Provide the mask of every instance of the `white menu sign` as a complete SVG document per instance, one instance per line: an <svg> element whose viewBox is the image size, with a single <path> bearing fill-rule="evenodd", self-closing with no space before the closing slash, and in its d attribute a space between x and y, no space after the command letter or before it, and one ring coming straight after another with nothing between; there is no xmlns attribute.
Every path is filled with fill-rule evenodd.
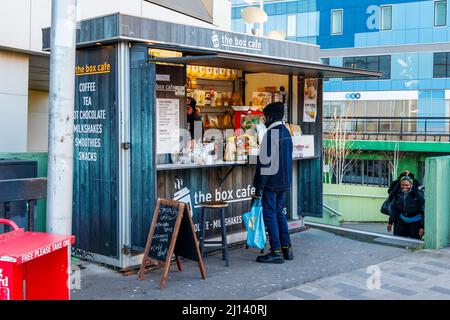
<svg viewBox="0 0 450 320"><path fill-rule="evenodd" d="M157 154L165 154L174 152L179 150L180 141L179 140L179 124L180 120L179 107L179 99L156 98L157 136Z"/></svg>

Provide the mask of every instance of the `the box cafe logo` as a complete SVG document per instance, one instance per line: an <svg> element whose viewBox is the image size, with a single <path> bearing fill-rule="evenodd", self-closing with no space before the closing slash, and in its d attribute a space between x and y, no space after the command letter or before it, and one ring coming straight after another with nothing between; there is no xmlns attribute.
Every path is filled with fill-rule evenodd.
<svg viewBox="0 0 450 320"><path fill-rule="evenodd" d="M220 36L214 31L211 40L212 38L212 43L213 47L217 49L221 46L227 48L227 47L258 51L262 51L262 43L257 39L247 39L239 37L236 35L231 35L223 34Z"/></svg>
<svg viewBox="0 0 450 320"><path fill-rule="evenodd" d="M345 96L346 99L352 100L359 99L361 98L361 94L359 93L347 93Z"/></svg>

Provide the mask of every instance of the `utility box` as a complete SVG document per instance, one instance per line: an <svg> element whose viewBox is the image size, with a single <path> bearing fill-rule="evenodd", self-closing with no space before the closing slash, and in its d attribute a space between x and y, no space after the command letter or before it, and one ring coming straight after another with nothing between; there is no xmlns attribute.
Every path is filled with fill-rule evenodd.
<svg viewBox="0 0 450 320"><path fill-rule="evenodd" d="M5 180L29 178L37 178L37 173L38 165L37 161L25 160L8 160L0 159L0 180ZM27 208L27 201L13 201L0 204L0 218L9 219L13 220L20 228L26 228L28 223ZM3 226L0 226L0 233L4 232Z"/></svg>
<svg viewBox="0 0 450 320"><path fill-rule="evenodd" d="M59 235L37 232L25 232L24 229L18 227L13 221L5 219L0 219L0 224L7 225L14 230L0 235L0 300L68 300L70 296L69 285L69 251L70 245L74 243L76 237L69 235Z"/></svg>

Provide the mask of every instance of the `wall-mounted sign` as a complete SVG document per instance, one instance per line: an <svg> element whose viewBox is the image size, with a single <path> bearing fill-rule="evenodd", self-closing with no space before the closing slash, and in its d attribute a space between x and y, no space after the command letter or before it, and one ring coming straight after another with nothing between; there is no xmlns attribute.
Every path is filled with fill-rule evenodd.
<svg viewBox="0 0 450 320"><path fill-rule="evenodd" d="M221 48L221 47L225 49L230 48L236 48L249 50L254 51L262 51L263 48L262 43L259 39L253 38L249 38L244 35L235 34L227 33L218 34L214 31L211 38L212 42L212 46L217 49Z"/></svg>
<svg viewBox="0 0 450 320"><path fill-rule="evenodd" d="M117 256L118 250L116 221L118 221L118 162L119 148L118 133L119 129L116 82L117 69L114 63L117 59L115 46L111 45L84 49L76 51L75 84L74 127L74 162L73 195L73 232L77 238L73 253L89 254L89 252L112 257ZM95 232L85 226L89 224L96 224ZM91 241L94 232L96 241Z"/></svg>
<svg viewBox="0 0 450 320"><path fill-rule="evenodd" d="M323 97L323 101L342 101L349 100L372 101L409 100L417 100L419 95L419 90L405 90L403 91L374 91L352 92L324 92Z"/></svg>
<svg viewBox="0 0 450 320"><path fill-rule="evenodd" d="M315 122L317 115L317 97L318 79L305 79L304 97L303 120L305 122Z"/></svg>

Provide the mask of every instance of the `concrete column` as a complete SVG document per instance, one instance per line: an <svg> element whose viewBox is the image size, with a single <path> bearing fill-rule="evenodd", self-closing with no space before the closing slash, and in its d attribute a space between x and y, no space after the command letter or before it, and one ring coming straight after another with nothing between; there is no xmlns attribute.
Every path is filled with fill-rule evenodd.
<svg viewBox="0 0 450 320"><path fill-rule="evenodd" d="M450 246L450 196L450 155L443 157L435 157L426 159L425 166L425 248L432 249L437 249Z"/></svg>

